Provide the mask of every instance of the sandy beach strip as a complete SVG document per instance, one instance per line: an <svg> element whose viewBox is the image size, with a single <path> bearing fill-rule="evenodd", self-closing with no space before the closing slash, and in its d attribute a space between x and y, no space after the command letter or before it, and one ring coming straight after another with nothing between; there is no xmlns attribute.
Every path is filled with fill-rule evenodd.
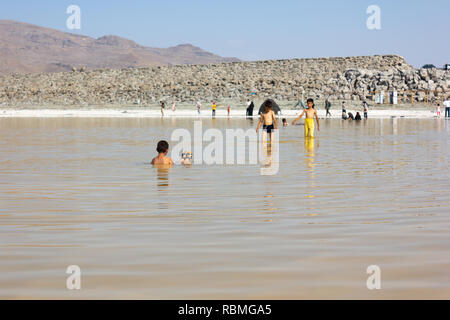
<svg viewBox="0 0 450 320"><path fill-rule="evenodd" d="M109 109L105 108L85 109L29 109L20 109L10 108L0 109L0 118L23 117L40 117L44 118L59 117L87 117L92 118L98 117L139 118L161 118L161 113L159 109L147 109L125 108L115 108ZM429 109L371 109L369 112L369 118L390 118L394 117L415 118L436 118L436 113ZM174 117L181 118L211 118L212 114L211 110L203 110L198 115L197 110L179 109L174 112L170 110L165 110L165 117L170 118ZM298 116L302 110L282 110L280 117L292 118ZM245 109L238 109L236 110L231 110L229 117L236 118L246 118ZM228 117L227 110L216 110L216 118ZM331 110L332 118L341 118L341 110ZM357 109L353 110L350 107L346 112L351 112L355 115L358 111L363 117L363 112ZM325 118L325 110L318 110L319 118ZM258 116L256 110L254 117Z"/></svg>

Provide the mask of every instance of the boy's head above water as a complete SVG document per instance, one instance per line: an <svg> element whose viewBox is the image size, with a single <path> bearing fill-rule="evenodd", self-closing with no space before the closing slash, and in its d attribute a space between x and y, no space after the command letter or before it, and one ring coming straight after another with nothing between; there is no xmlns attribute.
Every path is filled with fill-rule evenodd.
<svg viewBox="0 0 450 320"><path fill-rule="evenodd" d="M161 140L163 141L159 141L157 145L157 149L156 149L159 154L167 154L167 153L169 149L169 145L167 141Z"/></svg>

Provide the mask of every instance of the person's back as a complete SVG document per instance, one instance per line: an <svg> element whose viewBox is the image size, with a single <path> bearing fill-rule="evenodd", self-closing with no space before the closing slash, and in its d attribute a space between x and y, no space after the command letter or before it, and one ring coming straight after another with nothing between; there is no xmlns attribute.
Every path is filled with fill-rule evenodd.
<svg viewBox="0 0 450 320"><path fill-rule="evenodd" d="M167 154L169 149L169 144L165 141L159 141L157 147L158 156L153 159L151 163L152 165L157 166L173 166L173 162L171 158L166 156L168 155Z"/></svg>
<svg viewBox="0 0 450 320"><path fill-rule="evenodd" d="M362 118L359 112L357 112L355 118L355 120L362 120Z"/></svg>

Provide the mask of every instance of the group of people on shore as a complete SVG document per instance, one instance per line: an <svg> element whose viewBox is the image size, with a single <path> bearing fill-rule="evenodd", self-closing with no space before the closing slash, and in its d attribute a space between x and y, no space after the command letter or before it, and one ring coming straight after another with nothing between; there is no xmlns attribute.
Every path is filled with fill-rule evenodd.
<svg viewBox="0 0 450 320"><path fill-rule="evenodd" d="M356 115L353 115L352 111L347 113L345 101L343 101L342 104L342 119L345 120L350 120L350 121L354 120L358 121L362 120L362 116L361 116L360 112L356 112ZM364 117L364 119L368 119L368 114L369 106L367 102L365 101L363 101L363 105L362 105Z"/></svg>
<svg viewBox="0 0 450 320"><path fill-rule="evenodd" d="M449 119L450 117L450 96L448 96L446 100L443 103L445 110L445 118ZM439 102L436 107L436 114L437 118L441 118L441 107Z"/></svg>
<svg viewBox="0 0 450 320"><path fill-rule="evenodd" d="M163 117L165 116L165 112L166 104L164 101L160 101L160 105L161 115ZM215 101L213 101L212 104L212 116L215 117L216 113L217 105ZM200 115L201 114L202 106L201 102L199 100L196 105L198 115ZM173 102L172 107L172 112L175 112L176 110L176 104L177 103ZM227 105L227 111L229 117L231 110L231 105Z"/></svg>

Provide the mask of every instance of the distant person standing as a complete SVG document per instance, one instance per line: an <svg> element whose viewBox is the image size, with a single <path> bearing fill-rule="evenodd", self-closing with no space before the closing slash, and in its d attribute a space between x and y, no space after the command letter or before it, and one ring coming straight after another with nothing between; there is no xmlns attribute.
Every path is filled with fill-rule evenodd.
<svg viewBox="0 0 450 320"><path fill-rule="evenodd" d="M177 103L173 102L172 107L172 112L175 112L176 108L176 104Z"/></svg>
<svg viewBox="0 0 450 320"><path fill-rule="evenodd" d="M253 101L248 100L247 103L247 117L253 117L254 104Z"/></svg>
<svg viewBox="0 0 450 320"><path fill-rule="evenodd" d="M229 105L228 104L227 109L228 116L230 116L230 112L231 106Z"/></svg>
<svg viewBox="0 0 450 320"><path fill-rule="evenodd" d="M161 114L163 118L164 116L165 103L162 101L160 102L161 106Z"/></svg>
<svg viewBox="0 0 450 320"><path fill-rule="evenodd" d="M444 100L445 112L445 116L446 118L450 118L450 95L445 102Z"/></svg>
<svg viewBox="0 0 450 320"><path fill-rule="evenodd" d="M216 113L216 104L213 100L212 109L212 116L215 117Z"/></svg>
<svg viewBox="0 0 450 320"><path fill-rule="evenodd" d="M440 118L441 116L441 107L439 103L438 103L436 107L436 112L437 118Z"/></svg>
<svg viewBox="0 0 450 320"><path fill-rule="evenodd" d="M332 116L330 112L331 106L331 104L329 100L327 98L325 102L326 118L329 114L330 118Z"/></svg>
<svg viewBox="0 0 450 320"><path fill-rule="evenodd" d="M368 109L369 107L368 103L364 100L363 102L363 106L364 118L367 119L368 119Z"/></svg>
<svg viewBox="0 0 450 320"><path fill-rule="evenodd" d="M344 100L342 103L342 113L344 113L345 112L346 114L346 105Z"/></svg>
<svg viewBox="0 0 450 320"><path fill-rule="evenodd" d="M199 116L201 113L201 106L202 106L200 101L198 101L197 104L197 109Z"/></svg>

